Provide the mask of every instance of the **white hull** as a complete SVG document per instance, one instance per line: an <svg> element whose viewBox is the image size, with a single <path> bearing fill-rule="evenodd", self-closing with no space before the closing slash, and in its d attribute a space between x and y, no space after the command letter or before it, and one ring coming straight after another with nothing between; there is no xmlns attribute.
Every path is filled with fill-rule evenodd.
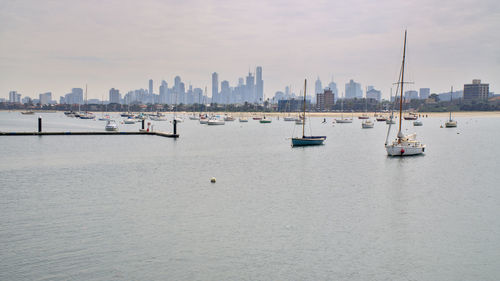
<svg viewBox="0 0 500 281"><path fill-rule="evenodd" d="M414 133L410 135L400 137L402 138L397 139L392 143L386 145L386 151L389 156L409 156L414 155L423 154L426 146L415 140L416 136Z"/></svg>
<svg viewBox="0 0 500 281"><path fill-rule="evenodd" d="M351 119L335 119L336 123L351 123L354 121Z"/></svg>
<svg viewBox="0 0 500 281"><path fill-rule="evenodd" d="M208 120L207 125L224 125L225 123L225 121L223 120L219 120L211 119L213 120Z"/></svg>
<svg viewBox="0 0 500 281"><path fill-rule="evenodd" d="M246 118L239 118L239 122L248 122L248 119Z"/></svg>
<svg viewBox="0 0 500 281"><path fill-rule="evenodd" d="M208 119L204 118L202 119L200 119L199 122L201 124L207 124L208 123Z"/></svg>
<svg viewBox="0 0 500 281"><path fill-rule="evenodd" d="M362 123L362 128L366 129L367 128L374 128L374 122L373 122L369 120L366 121Z"/></svg>
<svg viewBox="0 0 500 281"><path fill-rule="evenodd" d="M118 126L114 120L108 120L106 125L105 128L106 131L116 131L118 130Z"/></svg>
<svg viewBox="0 0 500 281"><path fill-rule="evenodd" d="M457 127L457 122L455 121L448 121L445 123L445 127L449 128L456 127Z"/></svg>

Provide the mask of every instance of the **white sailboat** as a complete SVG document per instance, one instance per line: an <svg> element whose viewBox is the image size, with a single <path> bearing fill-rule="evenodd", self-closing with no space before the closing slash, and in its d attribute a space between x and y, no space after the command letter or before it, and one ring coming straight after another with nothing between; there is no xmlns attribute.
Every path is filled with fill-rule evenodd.
<svg viewBox="0 0 500 281"><path fill-rule="evenodd" d="M406 37L407 33L405 29L403 58L402 62L400 80L398 84L401 88L400 101L399 130L396 139L392 143L388 143L388 139L391 127L391 125L389 125L388 131L385 144L386 151L389 156L403 156L416 155L424 153L426 145L416 141L416 134L404 135L401 129L403 117L402 115L403 99L404 73L406 45Z"/></svg>
<svg viewBox="0 0 500 281"><path fill-rule="evenodd" d="M457 121L452 119L452 117L451 108L450 111L449 120L445 122L445 126L446 128L450 128L457 127ZM453 87L451 87L450 100L450 108L451 106L452 97L453 93Z"/></svg>
<svg viewBox="0 0 500 281"><path fill-rule="evenodd" d="M343 101L345 97L343 94L343 98L341 100L341 118L339 119L335 119L335 122L338 123L352 123L353 121L353 119L352 118L348 119L350 118L344 118L343 115Z"/></svg>

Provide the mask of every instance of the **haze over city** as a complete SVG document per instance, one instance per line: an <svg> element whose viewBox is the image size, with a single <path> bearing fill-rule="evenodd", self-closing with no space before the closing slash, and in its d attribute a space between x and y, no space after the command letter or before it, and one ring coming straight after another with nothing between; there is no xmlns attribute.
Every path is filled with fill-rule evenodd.
<svg viewBox="0 0 500 281"><path fill-rule="evenodd" d="M309 90L311 94L318 75L326 86L333 78L341 92L348 80L353 79L364 87L371 85L382 91L383 98L388 98L391 84L397 80L402 50L404 28L408 30L408 80L415 82L414 88L428 87L433 92L446 92L453 84L457 89L477 78L490 84L490 91L495 93L500 82L500 61L498 28L500 24L500 4L496 1L354 1L338 3L327 1L252 1L83 1L79 2L1 1L0 17L0 97L8 97L9 91L15 90L24 95L36 97L40 93L51 91L55 97L63 95L75 87L89 86L88 98L100 98L108 95L109 88L116 88L123 92L139 88L148 88L148 79L154 79L156 92L162 79L171 84L178 74L187 85L210 89L212 72L218 72L220 80L228 80L233 86L250 71L254 73L257 66L263 66L264 98L269 98L289 84L296 93L302 88L304 78L310 79Z"/></svg>

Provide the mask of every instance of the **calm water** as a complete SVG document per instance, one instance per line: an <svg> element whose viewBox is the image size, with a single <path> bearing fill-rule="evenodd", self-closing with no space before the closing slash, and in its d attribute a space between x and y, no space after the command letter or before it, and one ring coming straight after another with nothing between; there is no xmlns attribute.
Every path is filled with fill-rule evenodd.
<svg viewBox="0 0 500 281"><path fill-rule="evenodd" d="M378 121L373 129L361 129L360 119L351 124L321 124L322 118L313 119L313 134L329 136L324 146L291 149L289 139L294 131L294 123L276 119L270 124L230 122L223 126L208 126L189 120L179 124L180 138L176 140L154 136L51 136L1 137L0 188L0 280L500 280L500 151L496 147L500 138L500 118L458 118L459 128L442 129L445 118L425 118L423 127L414 128L408 120L406 125L427 147L425 156L406 158L387 158L384 146L387 124ZM0 131L35 131L37 115L44 116L44 130L103 130L104 122L66 118L61 112L23 116L19 113L0 112ZM153 122L158 130L171 131L170 122ZM121 125L119 130L137 130L139 125ZM211 177L217 177L216 185L209 182Z"/></svg>

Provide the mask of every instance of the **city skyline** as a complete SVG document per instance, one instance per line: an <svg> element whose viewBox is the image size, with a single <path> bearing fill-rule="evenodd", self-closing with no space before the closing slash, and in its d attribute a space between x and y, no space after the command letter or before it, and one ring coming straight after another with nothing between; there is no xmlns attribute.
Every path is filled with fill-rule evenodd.
<svg viewBox="0 0 500 281"><path fill-rule="evenodd" d="M500 40L496 33L500 3L493 1L435 2L429 1L409 1L402 3L394 1L356 1L352 3L330 3L322 1L305 4L298 1L258 1L254 4L219 1L143 1L111 1L104 4L94 1L70 3L41 3L37 1L5 2L0 14L0 37L3 43L0 48L0 97L7 98L11 90L32 98L49 91L55 96L65 95L70 88L89 86L88 98L100 98L114 87L125 92L129 89L148 88L148 79L155 80L154 91L158 91L159 81L170 81L177 76L185 77L185 84L203 88L211 86L211 73L217 72L221 80L237 81L245 70L262 66L265 72L263 90L266 99L271 98L286 85L291 85L296 93L302 88L304 77L309 80L308 93L314 93L314 82L319 75L325 86L333 76L341 93L344 84L352 79L364 86L372 85L382 92L382 98L388 99L390 88L397 79L401 57L403 31L408 27L408 79L417 85L413 90L428 86L434 92L445 92L452 84L456 88L475 79L480 79L490 84L490 91L497 92L500 81L500 56L496 50Z"/></svg>

